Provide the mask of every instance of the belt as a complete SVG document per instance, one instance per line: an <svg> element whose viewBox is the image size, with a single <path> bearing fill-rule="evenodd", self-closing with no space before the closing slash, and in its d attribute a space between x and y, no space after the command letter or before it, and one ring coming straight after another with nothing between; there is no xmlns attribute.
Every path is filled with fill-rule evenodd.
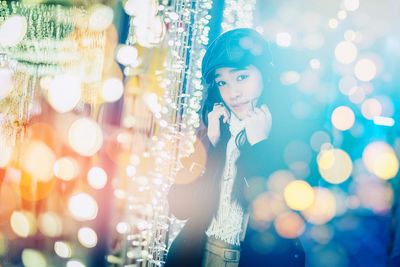
<svg viewBox="0 0 400 267"><path fill-rule="evenodd" d="M240 246L231 245L219 240L212 238L209 237L206 244L206 249L211 252L218 255L227 261L238 262L239 262L240 256Z"/></svg>

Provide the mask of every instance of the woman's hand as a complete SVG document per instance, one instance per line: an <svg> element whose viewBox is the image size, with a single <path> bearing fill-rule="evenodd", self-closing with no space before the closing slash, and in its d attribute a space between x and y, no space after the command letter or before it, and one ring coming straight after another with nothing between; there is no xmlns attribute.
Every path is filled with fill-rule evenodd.
<svg viewBox="0 0 400 267"><path fill-rule="evenodd" d="M220 136L220 118L223 117L223 122L225 123L229 123L230 118L229 113L227 109L223 104L219 103L215 103L212 111L208 113L208 124L207 135L209 139L213 146L216 146L219 140Z"/></svg>
<svg viewBox="0 0 400 267"><path fill-rule="evenodd" d="M254 108L254 110L249 112L247 116L244 120L247 139L251 146L265 139L267 139L271 129L272 123L272 116L268 108L265 104L258 108Z"/></svg>

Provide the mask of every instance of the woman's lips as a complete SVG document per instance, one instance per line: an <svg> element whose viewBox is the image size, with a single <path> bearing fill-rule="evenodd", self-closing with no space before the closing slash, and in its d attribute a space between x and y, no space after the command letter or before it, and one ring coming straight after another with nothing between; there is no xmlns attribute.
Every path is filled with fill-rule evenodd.
<svg viewBox="0 0 400 267"><path fill-rule="evenodd" d="M234 104L233 103L232 108L236 109L240 109L246 106L249 102L246 102L242 103Z"/></svg>

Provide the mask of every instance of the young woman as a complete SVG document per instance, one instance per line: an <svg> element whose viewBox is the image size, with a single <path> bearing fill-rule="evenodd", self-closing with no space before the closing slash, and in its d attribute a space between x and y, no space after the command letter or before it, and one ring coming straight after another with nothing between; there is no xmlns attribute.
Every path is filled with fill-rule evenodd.
<svg viewBox="0 0 400 267"><path fill-rule="evenodd" d="M226 32L217 38L208 48L202 62L202 73L207 89L202 114L206 130L193 156L185 162L186 166L178 175L178 181L186 180L181 178L197 176L194 181L172 185L168 197L171 212L179 219L187 219L186 224L171 245L167 257L165 266L211 267L256 266L305 266L305 256L301 245L297 239L284 239L275 232L273 227L252 227L252 202L258 189L249 181L254 177L268 178L268 161L265 157L268 147L268 137L272 123L271 114L266 104L271 60L267 43L260 34L251 29L241 28ZM207 158L204 167L198 154L206 146Z"/></svg>

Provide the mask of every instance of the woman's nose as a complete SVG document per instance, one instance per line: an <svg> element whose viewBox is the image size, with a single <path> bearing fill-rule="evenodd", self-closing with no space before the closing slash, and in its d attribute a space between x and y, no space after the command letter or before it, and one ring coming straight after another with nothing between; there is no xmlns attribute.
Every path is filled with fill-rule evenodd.
<svg viewBox="0 0 400 267"><path fill-rule="evenodd" d="M231 93L230 95L232 99L235 99L241 96L241 90L239 88L232 86L230 89Z"/></svg>

